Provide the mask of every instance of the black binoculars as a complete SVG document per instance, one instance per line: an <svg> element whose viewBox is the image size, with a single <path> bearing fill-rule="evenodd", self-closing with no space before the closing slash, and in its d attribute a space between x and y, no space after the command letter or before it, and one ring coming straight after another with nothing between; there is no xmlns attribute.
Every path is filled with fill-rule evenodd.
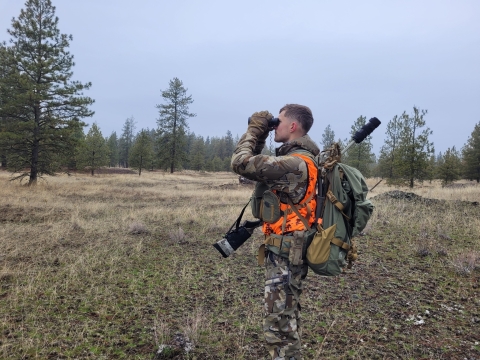
<svg viewBox="0 0 480 360"><path fill-rule="evenodd" d="M279 126L280 122L279 118L273 118L269 120L268 121L268 128L272 128L278 126ZM248 124L250 123L251 119L251 117L249 117L248 120Z"/></svg>

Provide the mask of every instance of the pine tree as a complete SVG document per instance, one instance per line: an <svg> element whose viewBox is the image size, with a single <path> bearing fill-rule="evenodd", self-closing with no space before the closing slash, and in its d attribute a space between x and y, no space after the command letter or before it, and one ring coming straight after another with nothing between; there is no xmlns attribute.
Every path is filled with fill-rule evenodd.
<svg viewBox="0 0 480 360"><path fill-rule="evenodd" d="M192 170L198 170L196 171L205 170L205 144L204 140L202 136L198 136L195 141L193 145L193 150L191 160L191 166Z"/></svg>
<svg viewBox="0 0 480 360"><path fill-rule="evenodd" d="M461 173L461 162L460 157L458 151L453 147L447 149L443 156L442 163L438 166L437 173L438 178L441 179L443 185L447 184L460 179Z"/></svg>
<svg viewBox="0 0 480 360"><path fill-rule="evenodd" d="M69 148L63 153L58 155L61 160L61 164L65 166L68 172L71 170L75 170L79 167L77 166L78 160L78 156L80 149L84 146L85 136L83 129L83 126L79 126L78 122L75 122L68 126L76 125L76 128L71 130L70 137L74 138L69 141L73 146Z"/></svg>
<svg viewBox="0 0 480 360"><path fill-rule="evenodd" d="M214 157L213 148L212 142L210 136L207 136L205 140L205 156L206 166L206 170L210 171L210 167L209 166L210 162L213 158Z"/></svg>
<svg viewBox="0 0 480 360"><path fill-rule="evenodd" d="M396 172L399 178L406 182L409 186L413 188L415 180L422 181L428 178L428 165L430 156L434 154L434 149L433 145L428 138L433 132L428 128L423 128L427 125L423 117L427 114L427 110L421 110L414 106L414 112L412 116L407 115L405 111L401 117L401 131L398 146L394 163Z"/></svg>
<svg viewBox="0 0 480 360"><path fill-rule="evenodd" d="M157 132L154 128L149 130L149 135L151 140L152 146L152 155L150 159L150 163L148 166L151 171L152 171L156 168L157 160L156 155L158 152L157 145L158 147L157 136Z"/></svg>
<svg viewBox="0 0 480 360"><path fill-rule="evenodd" d="M462 149L462 153L465 165L464 166L464 174L467 179L475 180L480 183L480 122L475 125L475 126L473 131L467 142Z"/></svg>
<svg viewBox="0 0 480 360"><path fill-rule="evenodd" d="M8 144L6 135L6 131L5 127L7 120L6 116L2 114L3 103L4 101L2 95L2 87L3 89L3 94L7 89L7 80L10 70L6 63L7 55L7 48L0 42L0 165L3 169L7 167L7 158ZM12 94L13 89L9 89L9 93Z"/></svg>
<svg viewBox="0 0 480 360"><path fill-rule="evenodd" d="M155 156L157 160L156 166L161 169L165 171L169 168L170 164L169 159L169 142L168 135L164 134L160 131L157 130L154 147L155 151Z"/></svg>
<svg viewBox="0 0 480 360"><path fill-rule="evenodd" d="M90 83L83 84L77 81L72 81L73 56L67 51L72 35L61 34L58 28L58 19L50 0L27 0L18 18L12 20L12 29L7 30L11 38L9 47L2 43L1 58L4 76L0 81L0 113L2 136L0 153L8 157L8 167L22 179L28 176L28 185L36 184L38 178L44 174L54 175L61 165L58 156L65 153L74 146L72 132L85 125L80 119L92 116L93 112L87 108L94 102L91 98L83 96L82 92L90 87Z"/></svg>
<svg viewBox="0 0 480 360"><path fill-rule="evenodd" d="M322 135L321 146L321 150L323 150L330 147L335 141L335 134L333 130L331 128L330 123L325 129L323 134Z"/></svg>
<svg viewBox="0 0 480 360"><path fill-rule="evenodd" d="M232 171L231 164L231 158L225 158L223 161L223 171L231 172Z"/></svg>
<svg viewBox="0 0 480 360"><path fill-rule="evenodd" d="M151 163L151 159L153 156L153 142L148 129L142 129L136 136L130 151L129 159L131 167L138 169L140 177L143 168L147 167Z"/></svg>
<svg viewBox="0 0 480 360"><path fill-rule="evenodd" d="M101 167L108 165L109 161L109 151L107 143L100 130L97 124L93 123L89 131L85 137L84 144L80 150L80 153L78 157L78 164L80 168L86 168L90 169L91 175L93 176L95 171Z"/></svg>
<svg viewBox="0 0 480 360"><path fill-rule="evenodd" d="M374 156L372 149L371 136L367 136L361 143L355 145L349 149L347 154L342 154L342 161L346 164L354 167L358 169L365 177L369 177L371 172L371 165L375 163ZM352 136L366 124L366 117L360 115L351 128L351 134ZM344 141L347 143L347 140Z"/></svg>
<svg viewBox="0 0 480 360"><path fill-rule="evenodd" d="M435 164L438 166L442 164L443 162L443 155L441 151L439 151L437 155L435 157Z"/></svg>
<svg viewBox="0 0 480 360"><path fill-rule="evenodd" d="M226 154L225 158L229 158L230 159L232 157L234 149L235 149L235 145L234 141L233 136L230 130L228 130L225 137L225 148Z"/></svg>
<svg viewBox="0 0 480 360"><path fill-rule="evenodd" d="M212 171L218 172L223 170L223 166L224 166L223 162L219 156L217 155L213 158L212 163Z"/></svg>
<svg viewBox="0 0 480 360"><path fill-rule="evenodd" d="M401 126L401 122L399 117L395 115L392 120L391 119L387 125L386 133L385 131L386 136L384 144L381 148L380 153L378 165L379 167L379 173L382 178L386 178L390 181L395 180L397 175L395 173L395 160L396 152L400 140Z"/></svg>
<svg viewBox="0 0 480 360"><path fill-rule="evenodd" d="M161 130L157 130L157 135L155 148L157 149L156 154L158 166L166 171L170 170L171 173L172 157L171 158L172 153L173 135L168 133L162 132ZM175 141L177 150L175 159L174 164L174 169L180 170L182 168L182 164L186 163L188 161L186 149L187 142L187 138L184 127L179 127L176 131Z"/></svg>
<svg viewBox="0 0 480 360"><path fill-rule="evenodd" d="M187 89L183 87L183 83L177 78L173 78L169 83L169 89L161 91L165 104L160 104L156 106L159 111L159 118L157 119L158 129L166 148L160 155L162 156L161 163L169 163L170 167L170 172L173 173L175 169L186 157L185 150L182 145L186 143L186 132L188 128L187 119L197 115L189 112L188 105L193 103L192 95L187 95Z"/></svg>
<svg viewBox="0 0 480 360"><path fill-rule="evenodd" d="M221 159L225 158L227 155L225 138L222 138L216 137L212 139L212 143L214 144L214 152L215 156L217 156Z"/></svg>
<svg viewBox="0 0 480 360"><path fill-rule="evenodd" d="M110 157L109 155L109 166L112 167L117 167L119 163L119 140L118 140L116 132L115 131L108 137L107 141L107 145L109 150Z"/></svg>
<svg viewBox="0 0 480 360"><path fill-rule="evenodd" d="M188 169L192 169L192 163L194 155L194 145L196 141L197 138L194 132L189 132L187 136L186 135L185 150L186 154L185 159L183 163L183 168Z"/></svg>
<svg viewBox="0 0 480 360"><path fill-rule="evenodd" d="M126 119L122 130L122 134L121 138L119 142L119 161L125 168L129 168L129 160L130 150L133 144L135 136L135 127L136 123L133 116Z"/></svg>
<svg viewBox="0 0 480 360"><path fill-rule="evenodd" d="M163 143L166 147L166 151L162 151L161 155L163 156L162 163L170 163L170 172L173 173L175 169L182 161L185 157L185 149L181 146L186 142L185 137L188 126L187 119L197 115L193 113L190 113L188 105L194 102L191 95L186 95L188 89L184 88L183 83L178 78L174 78L169 83L169 89L161 91L162 97L166 103L155 106L159 109L159 117L157 121L159 133L162 138Z"/></svg>
<svg viewBox="0 0 480 360"><path fill-rule="evenodd" d="M432 153L429 158L427 165L426 171L426 175L425 179L429 181L431 183L434 179L438 178L438 166L435 155Z"/></svg>

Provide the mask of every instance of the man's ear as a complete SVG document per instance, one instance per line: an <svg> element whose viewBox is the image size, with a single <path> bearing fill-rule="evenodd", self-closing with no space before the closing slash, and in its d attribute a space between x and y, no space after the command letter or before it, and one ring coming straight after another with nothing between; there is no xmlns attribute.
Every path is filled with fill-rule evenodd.
<svg viewBox="0 0 480 360"><path fill-rule="evenodd" d="M290 132L293 132L291 133L295 132L298 126L296 122L297 121L292 121L291 124L290 128Z"/></svg>

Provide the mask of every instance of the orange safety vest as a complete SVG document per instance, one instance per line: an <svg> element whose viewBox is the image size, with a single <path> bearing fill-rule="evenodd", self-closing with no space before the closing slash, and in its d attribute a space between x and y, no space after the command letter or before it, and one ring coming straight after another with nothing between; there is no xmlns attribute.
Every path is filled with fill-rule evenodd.
<svg viewBox="0 0 480 360"><path fill-rule="evenodd" d="M305 195L299 203L295 205L299 212L308 222L311 228L315 220L316 198L316 188L318 171L312 159L304 155L298 154L292 154L292 156L296 156L301 158L307 163L308 179L308 186ZM299 230L306 230L304 224L291 208L290 204L280 203L280 208L283 213L287 213L287 218L285 226L285 233L290 233ZM265 235L274 234L282 235L282 228L284 220L284 214L279 220L274 223L268 223L264 222L262 230Z"/></svg>

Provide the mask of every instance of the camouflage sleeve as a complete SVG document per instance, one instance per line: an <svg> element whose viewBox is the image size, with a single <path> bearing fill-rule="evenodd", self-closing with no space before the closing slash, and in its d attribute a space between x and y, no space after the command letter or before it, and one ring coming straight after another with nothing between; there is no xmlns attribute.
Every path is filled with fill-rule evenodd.
<svg viewBox="0 0 480 360"><path fill-rule="evenodd" d="M278 190L289 194L294 203L298 202L305 194L308 183L308 170L307 165L303 159L295 156L281 156L277 157L273 156L262 155L255 152L256 142L256 137L248 132L241 137L232 157L231 165L234 172L251 180L264 182L272 189Z"/></svg>

